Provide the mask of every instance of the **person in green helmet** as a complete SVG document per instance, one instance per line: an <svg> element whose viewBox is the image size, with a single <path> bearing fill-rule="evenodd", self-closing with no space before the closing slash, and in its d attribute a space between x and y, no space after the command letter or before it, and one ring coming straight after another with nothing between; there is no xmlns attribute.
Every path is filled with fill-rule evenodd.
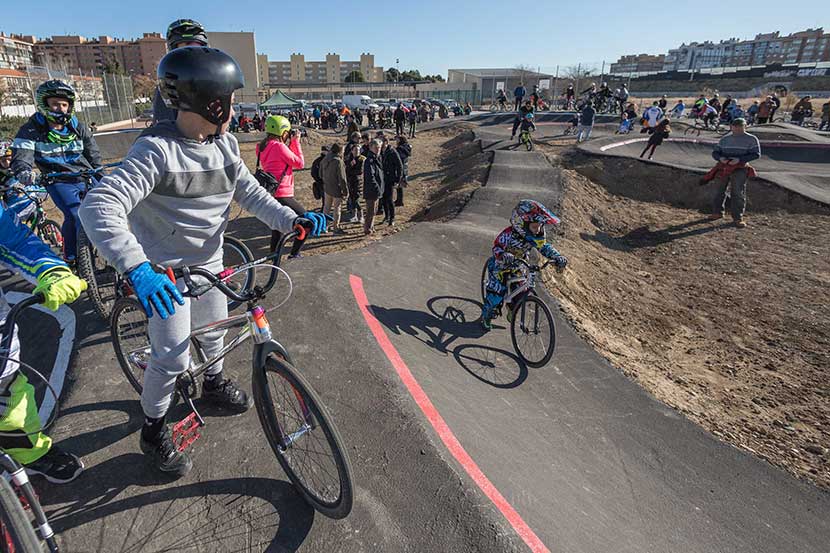
<svg viewBox="0 0 830 553"><path fill-rule="evenodd" d="M189 19L179 19L169 25L166 33L167 47L169 52L177 48L191 46L209 46L207 35L204 28L199 22ZM153 102L153 125L163 120L176 121L177 110L173 107L165 102L158 87L157 86Z"/></svg>

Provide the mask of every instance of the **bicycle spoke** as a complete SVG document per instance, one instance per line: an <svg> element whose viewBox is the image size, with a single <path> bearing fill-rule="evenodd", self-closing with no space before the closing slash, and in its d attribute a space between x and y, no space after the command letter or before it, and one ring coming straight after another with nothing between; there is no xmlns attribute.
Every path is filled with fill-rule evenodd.
<svg viewBox="0 0 830 553"><path fill-rule="evenodd" d="M288 380L275 373L268 371L267 378L275 411L284 435L289 436L295 433L302 432L293 442L280 448L282 456L310 492L324 502L334 504L341 496L339 471L333 453L326 436L312 412L304 408L303 400Z"/></svg>

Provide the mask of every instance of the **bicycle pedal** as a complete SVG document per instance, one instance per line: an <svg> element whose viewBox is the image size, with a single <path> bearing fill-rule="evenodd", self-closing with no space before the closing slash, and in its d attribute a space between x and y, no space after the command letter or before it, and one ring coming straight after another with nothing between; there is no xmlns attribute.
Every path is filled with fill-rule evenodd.
<svg viewBox="0 0 830 553"><path fill-rule="evenodd" d="M172 431L172 439L177 451L182 452L186 449L201 436L200 429L201 425L196 416L196 413L190 413L187 417L174 424Z"/></svg>

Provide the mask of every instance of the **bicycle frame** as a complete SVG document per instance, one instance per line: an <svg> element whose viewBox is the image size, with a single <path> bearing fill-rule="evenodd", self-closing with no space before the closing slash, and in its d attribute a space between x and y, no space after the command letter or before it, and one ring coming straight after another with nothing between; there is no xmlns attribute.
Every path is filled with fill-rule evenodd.
<svg viewBox="0 0 830 553"><path fill-rule="evenodd" d="M531 270L527 275L516 276L509 278L505 284L509 291L503 301L506 304L511 303L513 299L517 298L527 292L532 291L535 287L536 272ZM516 287L511 290L511 287L519 283L524 283Z"/></svg>

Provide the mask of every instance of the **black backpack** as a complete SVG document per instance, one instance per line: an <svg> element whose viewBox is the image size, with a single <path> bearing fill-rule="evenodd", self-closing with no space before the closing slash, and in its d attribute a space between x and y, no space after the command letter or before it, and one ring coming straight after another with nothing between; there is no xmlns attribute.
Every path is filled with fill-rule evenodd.
<svg viewBox="0 0 830 553"><path fill-rule="evenodd" d="M320 168L321 162L324 156L318 156L313 162L311 168L311 176L314 182L319 182L323 180L320 174Z"/></svg>

